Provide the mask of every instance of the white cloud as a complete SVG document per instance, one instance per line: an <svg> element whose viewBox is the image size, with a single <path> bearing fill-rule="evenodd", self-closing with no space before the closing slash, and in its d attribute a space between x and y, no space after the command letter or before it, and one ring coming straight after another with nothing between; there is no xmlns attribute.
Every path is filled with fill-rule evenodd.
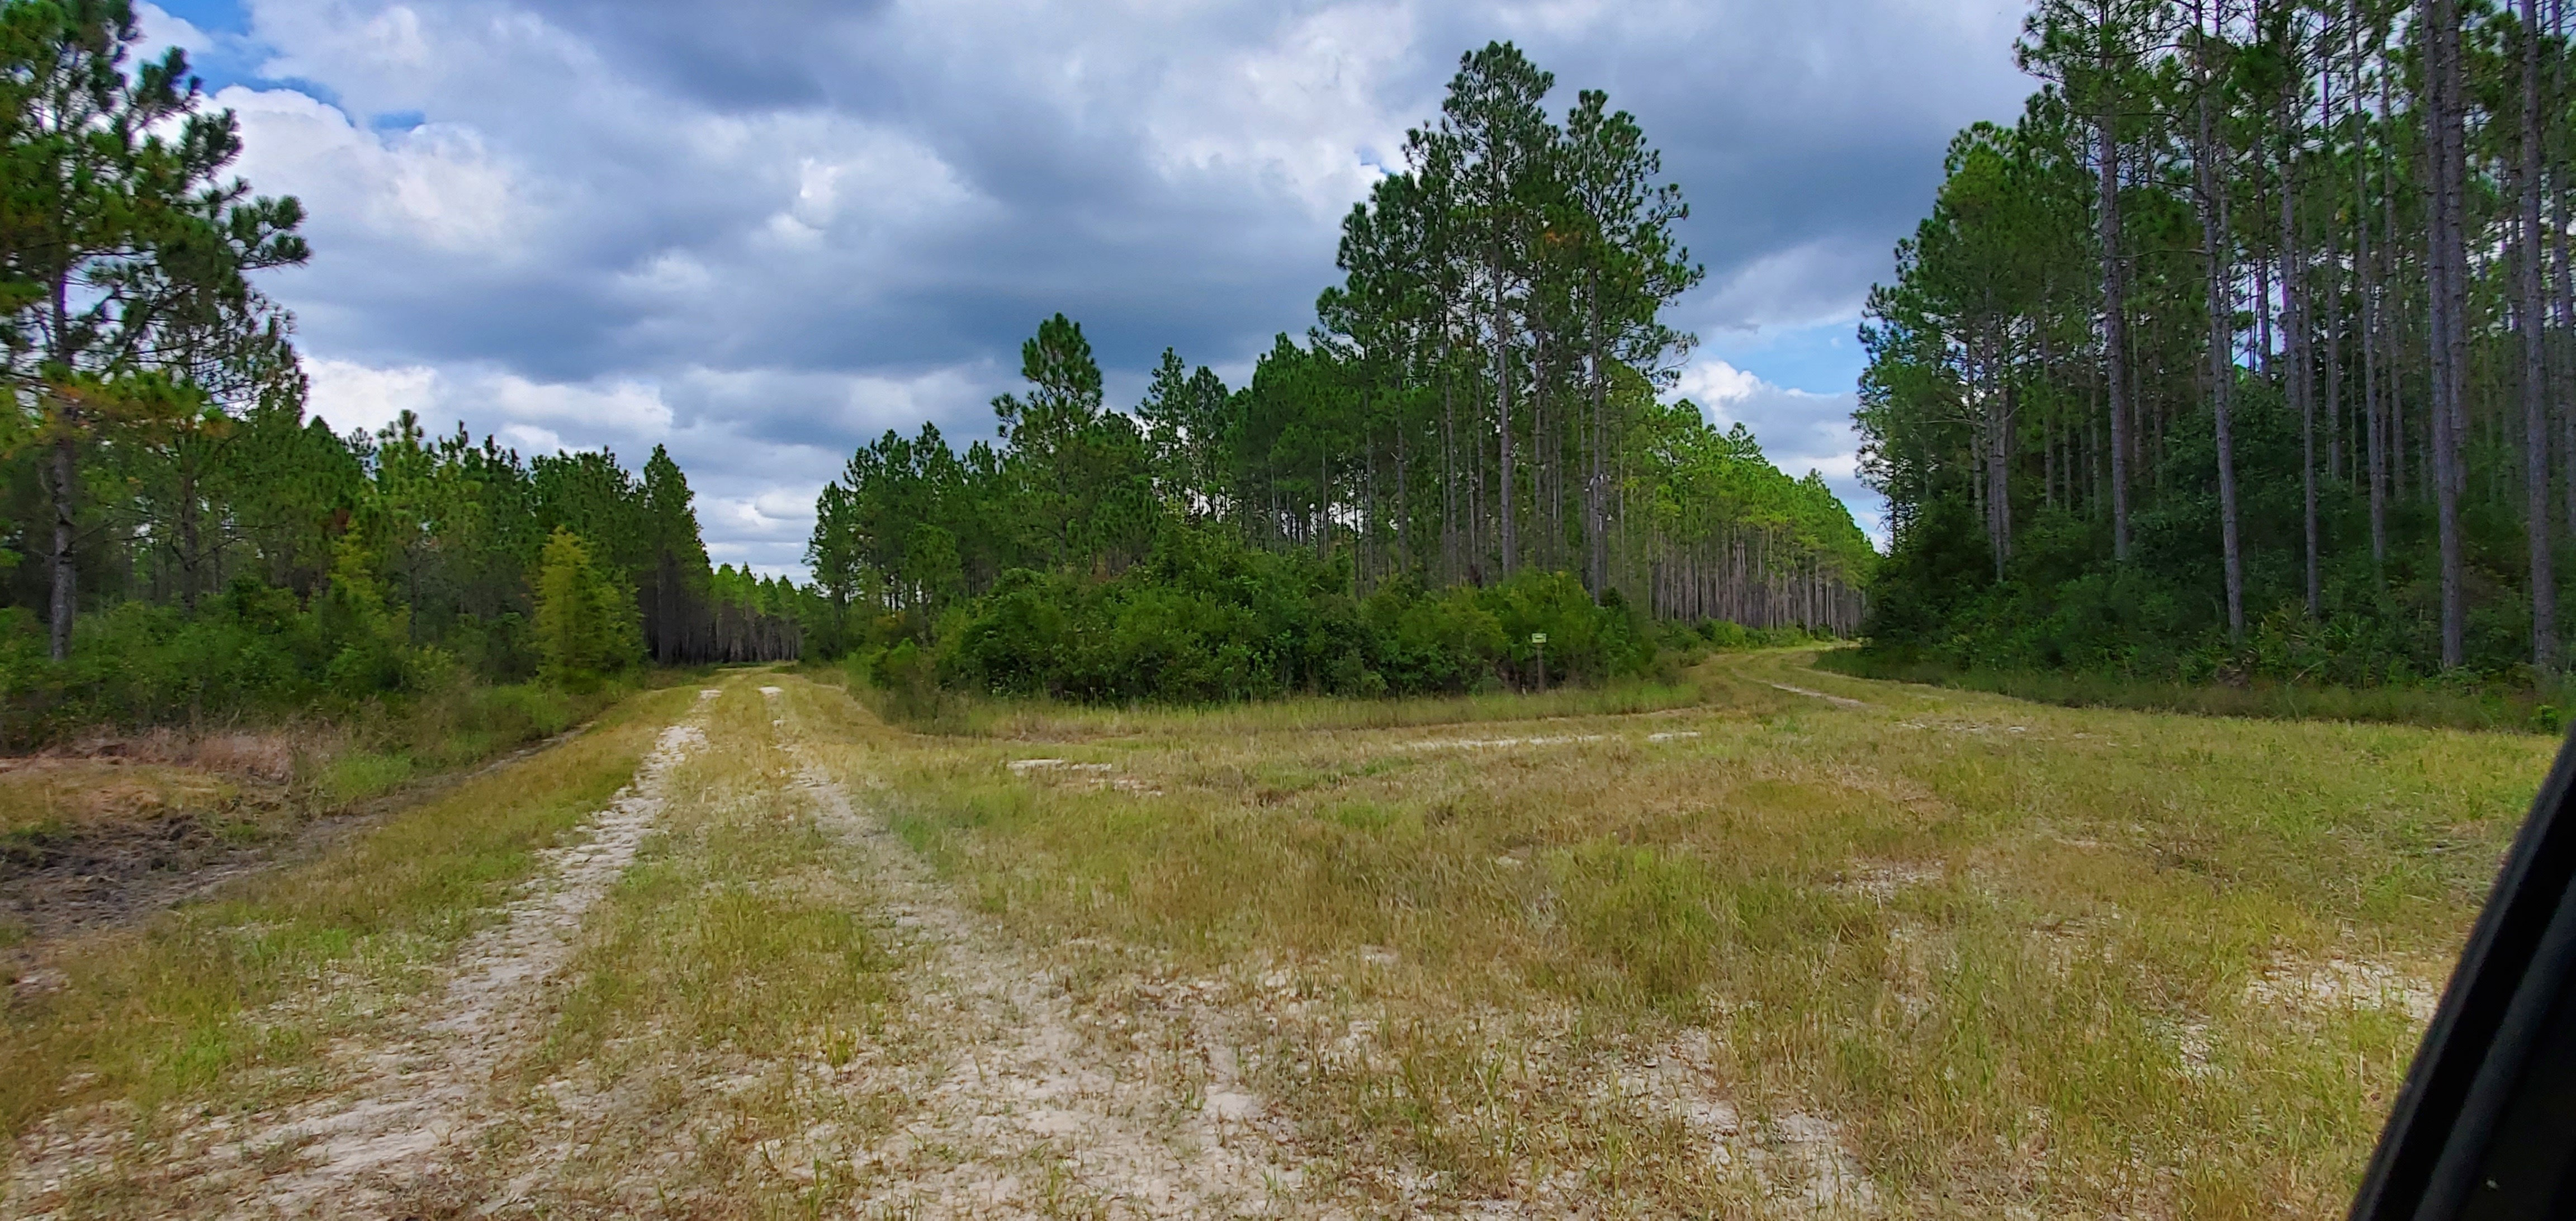
<svg viewBox="0 0 2576 1221"><path fill-rule="evenodd" d="M426 365L374 368L352 362L327 358L307 358L304 365L309 379L308 410L342 432L357 429L374 430L392 422L405 409L432 419L441 408L438 371Z"/></svg>
<svg viewBox="0 0 2576 1221"><path fill-rule="evenodd" d="M1144 125L1156 162L1167 177L1204 185L1231 180L1275 188L1298 200L1312 216L1336 221L1379 175L1374 165L1392 168L1400 156L1406 116L1391 113L1382 94L1401 79L1415 50L1412 11L1399 4L1355 4L1332 7L1284 22L1270 40L1237 51L1175 60L1149 105Z"/></svg>
<svg viewBox="0 0 2576 1221"><path fill-rule="evenodd" d="M1721 359L1709 358L1693 362L1680 371L1674 389L1676 397L1689 398L1708 406L1720 406L1746 399L1764 388L1764 383L1756 376L1740 369Z"/></svg>
<svg viewBox="0 0 2576 1221"><path fill-rule="evenodd" d="M216 40L198 26L147 1L135 7L136 24L141 35L143 54L157 59L161 49L173 46L179 47L193 59L200 57L216 46Z"/></svg>
<svg viewBox="0 0 2576 1221"><path fill-rule="evenodd" d="M501 373L482 380L466 392L512 421L534 421L571 426L584 435L650 439L662 437L670 429L673 416L656 387L635 381L618 380L596 385L535 382L515 374Z"/></svg>
<svg viewBox="0 0 2576 1221"><path fill-rule="evenodd" d="M309 410L341 430L382 428L404 410L413 411L433 433L460 419L477 431L491 431L532 452L662 438L671 431L673 414L654 385L617 379L596 384L540 383L506 371L473 368L460 373L419 365L379 368L331 358L313 358L306 361L310 381Z"/></svg>
<svg viewBox="0 0 2576 1221"><path fill-rule="evenodd" d="M265 192L297 194L313 218L311 228L327 252L332 239L362 228L368 237L487 260L511 256L536 219L509 169L498 162L475 130L447 125L425 125L401 132L381 133L359 129L346 113L294 90L229 87L217 93L213 102L238 114L246 148L235 169Z"/></svg>
<svg viewBox="0 0 2576 1221"><path fill-rule="evenodd" d="M1729 428L1740 422L1750 429L1772 463L1794 478L1816 471L1852 511L1856 522L1881 548L1886 545L1884 500L1858 479L1859 437L1850 415L1856 405L1856 392L1823 394L1781 387L1715 357L1702 357L1681 370L1672 396L1697 401L1716 428Z"/></svg>
<svg viewBox="0 0 2576 1221"><path fill-rule="evenodd" d="M545 455L585 448L568 444L561 435L550 429L526 424L509 424L498 429L496 435L501 442L524 455Z"/></svg>
<svg viewBox="0 0 2576 1221"><path fill-rule="evenodd" d="M1674 316L1696 330L1846 323L1928 196L1948 134L1970 118L2009 118L2027 89L2008 64L2017 6L1949 0L1858 0L1847 6L1775 6L1747 0L1298 0L1293 5L922 0L819 6L802 0L246 0L247 34L213 34L145 5L151 35L254 70L216 99L241 113L250 183L305 200L315 261L262 283L299 315L299 341L314 360L314 404L337 425L380 424L405 406L527 449L670 444L706 502L710 546L772 572L796 566L813 491L865 439L933 419L958 443L991 435L985 399L1011 382L1020 338L1059 308L1085 322L1125 403L1165 343L1241 381L1273 332L1302 330L1331 268L1337 221L1399 151L1404 127L1431 120L1460 49L1513 37L1561 81L1552 110L1593 86L1637 113L1696 208L1684 234L1713 276ZM1847 396L1795 394L1752 371L1815 387L1835 381L1737 350L1690 367L1684 389L1728 417L1748 420L1792 474L1813 466L1852 490Z"/></svg>

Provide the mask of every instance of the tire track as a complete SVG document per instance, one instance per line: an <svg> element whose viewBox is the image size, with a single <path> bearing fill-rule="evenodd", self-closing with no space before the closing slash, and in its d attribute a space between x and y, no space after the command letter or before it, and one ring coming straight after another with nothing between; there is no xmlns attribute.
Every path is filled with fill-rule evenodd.
<svg viewBox="0 0 2576 1221"><path fill-rule="evenodd" d="M789 734L781 737L821 827L854 849L872 887L888 897L881 910L916 955L910 1022L938 1033L947 1062L899 1133L873 1151L858 1177L865 1186L852 1204L860 1215L974 1216L1083 1215L1170 1217L1261 1215L1282 1212L1301 1181L1296 1158L1265 1121L1266 1105L1238 1076L1233 1052L1214 1037L1214 1014L1196 1006L1160 1017L1167 1027L1125 1049L1087 1034L1066 991L1049 971L963 907L881 820L855 807L846 790ZM1159 1083L1142 1045L1181 1048L1200 1084L1194 1099ZM762 689L775 705L780 690Z"/></svg>
<svg viewBox="0 0 2576 1221"><path fill-rule="evenodd" d="M628 785L589 824L587 838L542 853L535 881L503 910L503 919L460 946L446 988L392 1016L382 1029L410 1032L393 1040L343 1043L324 1057L338 1085L326 1096L276 1113L213 1120L171 1142L156 1176L171 1181L194 1179L191 1194L223 1193L219 1215L237 1217L400 1216L399 1202L448 1171L456 1154L497 1121L487 1102L489 1079L506 1058L540 1029L547 1015L547 985L571 959L582 920L622 874L659 818L670 772L706 743L704 708L721 691L704 689L692 715L664 730ZM48 1176L40 1153L22 1177L67 1179L59 1169Z"/></svg>

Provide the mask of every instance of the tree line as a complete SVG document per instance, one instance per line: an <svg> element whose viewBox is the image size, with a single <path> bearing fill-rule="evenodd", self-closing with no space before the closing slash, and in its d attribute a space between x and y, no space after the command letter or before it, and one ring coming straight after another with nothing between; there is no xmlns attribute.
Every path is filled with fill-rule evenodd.
<svg viewBox="0 0 2576 1221"><path fill-rule="evenodd" d="M139 33L123 0L9 0L0 7L0 347L10 400L0 415L0 735L18 741L81 723L218 716L535 678L578 687L629 666L860 655L987 687L1098 697L1236 698L1292 690L1439 690L1641 671L1658 649L1656 617L1849 632L1872 552L1821 479L1783 475L1742 427L1718 433L1691 404L1658 401L1690 339L1658 318L1701 275L1671 238L1684 209L1633 119L1587 91L1558 123L1540 107L1554 82L1505 43L1466 56L1439 121L1410 134L1407 170L1384 179L1343 225L1342 270L1302 341L1282 336L1240 388L1167 352L1142 403L1112 411L1082 329L1059 314L1023 347L1025 389L994 400L999 437L955 448L932 426L863 447L818 502L810 587L710 564L685 475L660 447L632 472L606 451L530 456L404 415L379 431L339 433L310 415L290 316L253 287L254 275L308 259L296 200L258 196L229 170L241 148L233 115L209 107L181 52L131 64Z"/></svg>
<svg viewBox="0 0 2576 1221"><path fill-rule="evenodd" d="M2565 0L2185 0L2041 0L2026 22L2018 60L2042 82L2012 126L1977 124L1953 141L1932 213L1898 249L1896 278L1873 292L1862 337L1871 357L1860 408L1866 475L1890 497L1897 545L1883 572L1871 631L1882 646L1929 651L1963 664L2157 668L2372 681L2442 672L2554 671L2562 662L2558 604L2576 512L2576 277L2571 274L2568 44Z"/></svg>
<svg viewBox="0 0 2576 1221"><path fill-rule="evenodd" d="M522 456L462 431L432 438L409 413L379 432L339 434L304 413L306 387L287 314L253 288L251 275L307 259L296 200L255 196L229 169L241 149L234 115L208 107L181 51L130 64L140 31L122 0L9 0L0 11L0 365L8 394L0 425L0 687L14 715L8 737L80 718L146 720L420 689L464 677L584 681L650 657L664 663L797 657L801 591L708 563L685 476L658 446L636 475L607 452Z"/></svg>
<svg viewBox="0 0 2576 1221"><path fill-rule="evenodd" d="M1185 552L1206 563L1211 531L1233 546L1342 566L1347 593L1500 589L1525 575L1568 574L1580 599L1673 619L1722 618L1750 626L1856 631L1872 550L1821 478L1783 475L1742 427L1716 432L1692 403L1659 403L1693 338L1662 321L1666 307L1703 278L1674 235L1687 207L1635 119L1585 90L1558 121L1544 107L1555 80L1506 42L1464 55L1436 120L1407 133L1403 168L1380 179L1341 224L1340 282L1320 294L1316 322L1301 339L1280 334L1240 388L1166 349L1141 400L1125 411L1108 408L1096 359L1078 324L1060 314L1043 322L1021 352L1028 388L993 400L999 436L958 446L933 426L863 446L821 497L808 557L818 591L851 616L851 647L935 636L951 611L971 619L1016 571L1136 583ZM1167 547L1176 530L1200 540Z"/></svg>

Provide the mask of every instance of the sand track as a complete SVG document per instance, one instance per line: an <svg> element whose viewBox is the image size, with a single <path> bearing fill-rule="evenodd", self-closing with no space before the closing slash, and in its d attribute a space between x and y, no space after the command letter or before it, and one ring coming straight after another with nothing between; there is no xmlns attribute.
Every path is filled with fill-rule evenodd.
<svg viewBox="0 0 2576 1221"><path fill-rule="evenodd" d="M1088 1028L1055 974L988 922L970 913L866 803L858 803L791 735L785 748L798 762L798 784L822 827L851 848L913 960L907 988L912 1028L937 1032L938 1069L915 1096L918 1108L895 1136L869 1153L855 1210L861 1215L976 1216L1090 1215L1174 1217L1259 1215L1280 1210L1299 1182L1298 1159L1262 1100L1241 1081L1210 1006L1180 1005L1149 1016L1157 1031L1110 1041ZM1174 1058L1194 1089L1175 1089Z"/></svg>
<svg viewBox="0 0 2576 1221"><path fill-rule="evenodd" d="M201 1198L220 1191L226 1202L200 1216L380 1216L448 1168L451 1157L496 1120L486 1101L492 1072L548 1017L550 984L570 959L583 917L625 869L660 815L669 773L706 742L702 712L664 730L628 785L587 825L587 837L545 853L535 882L503 909L503 920L464 942L446 984L377 1027L378 1035L331 1047L324 1071L338 1083L327 1096L279 1111L214 1119L174 1137L167 1148L154 1151L155 1176ZM50 1142L31 1136L15 1199L40 1209L66 1204L84 1173L122 1153L94 1127ZM700 691L701 710L719 691Z"/></svg>

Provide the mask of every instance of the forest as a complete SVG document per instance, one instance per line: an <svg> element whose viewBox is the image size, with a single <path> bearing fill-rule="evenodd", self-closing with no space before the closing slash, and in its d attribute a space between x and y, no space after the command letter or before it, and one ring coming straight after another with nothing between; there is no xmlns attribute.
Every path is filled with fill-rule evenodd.
<svg viewBox="0 0 2576 1221"><path fill-rule="evenodd" d="M0 138L8 191L0 197L0 350L11 395L0 432L0 742L20 746L79 728L270 715L535 679L583 688L649 657L665 663L787 658L798 654L797 591L786 582L708 565L684 474L658 446L637 476L606 451L523 457L462 432L432 438L409 413L380 431L338 434L303 411L307 389L288 316L253 285L254 275L308 259L296 200L257 196L227 169L241 152L236 116L209 108L182 52L129 65L139 33L125 4L10 4L0 10Z"/></svg>
<svg viewBox="0 0 2576 1221"><path fill-rule="evenodd" d="M935 667L950 685L1101 697L1229 697L1290 690L1434 692L1542 680L1539 634L1553 641L1559 672L1592 679L1644 666L1660 623L1849 634L1859 628L1874 551L1821 477L1783 474L1741 425L1719 432L1693 403L1660 401L1694 338L1665 322L1664 310L1704 277L1675 237L1688 208L1635 119L1586 89L1558 122L1543 107L1555 80L1509 43L1465 54L1437 119L1407 134L1404 170L1383 177L1345 219L1336 258L1344 280L1324 290L1303 340L1280 334L1240 388L1168 349L1132 411L1106 410L1100 368L1080 325L1060 314L1043 322L1021 353L1027 390L994 399L999 437L959 448L933 426L864 446L821 496L808 557L818 591L851 613L842 647Z"/></svg>
<svg viewBox="0 0 2576 1221"><path fill-rule="evenodd" d="M311 414L290 315L256 287L260 274L306 262L302 207L229 176L242 144L236 116L210 107L182 52L131 64L139 34L126 5L14 3L0 11L9 192L0 289L12 410L0 414L0 740L29 744L94 724L142 725L359 706L484 684L595 685L641 665L850 657L871 679L1090 698L1229 699L1293 692L1455 691L1642 672L1678 629L1696 646L1771 629L1850 633L1874 553L1822 481L1785 476L1741 427L1717 432L1694 405L1658 400L1692 339L1661 322L1661 311L1702 277L1672 234L1687 209L1634 119L1586 91L1558 123L1541 106L1555 82L1506 43L1465 56L1438 121L1410 133L1406 171L1386 177L1343 223L1341 269L1302 342L1282 335L1239 389L1167 351L1141 404L1113 411L1082 329L1059 313L1023 349L1026 389L993 400L1000 436L957 449L932 425L862 447L818 502L809 585L710 564L685 474L660 446L633 472L605 450L524 457L463 429L436 435L409 413L380 429L338 432Z"/></svg>
<svg viewBox="0 0 2576 1221"><path fill-rule="evenodd" d="M2046 0L2030 15L2016 53L2040 84L2014 125L1975 125L1955 138L1933 212L1898 249L1896 276L1873 292L1862 333L1871 361L1861 387L1865 474L1890 497L1895 544L1872 592L1872 653L1962 668L2100 671L2186 682L2297 679L2359 685L2440 677L2521 684L2562 666L2561 602L2576 524L2576 276L2571 276L2568 43L2564 2Z"/></svg>

